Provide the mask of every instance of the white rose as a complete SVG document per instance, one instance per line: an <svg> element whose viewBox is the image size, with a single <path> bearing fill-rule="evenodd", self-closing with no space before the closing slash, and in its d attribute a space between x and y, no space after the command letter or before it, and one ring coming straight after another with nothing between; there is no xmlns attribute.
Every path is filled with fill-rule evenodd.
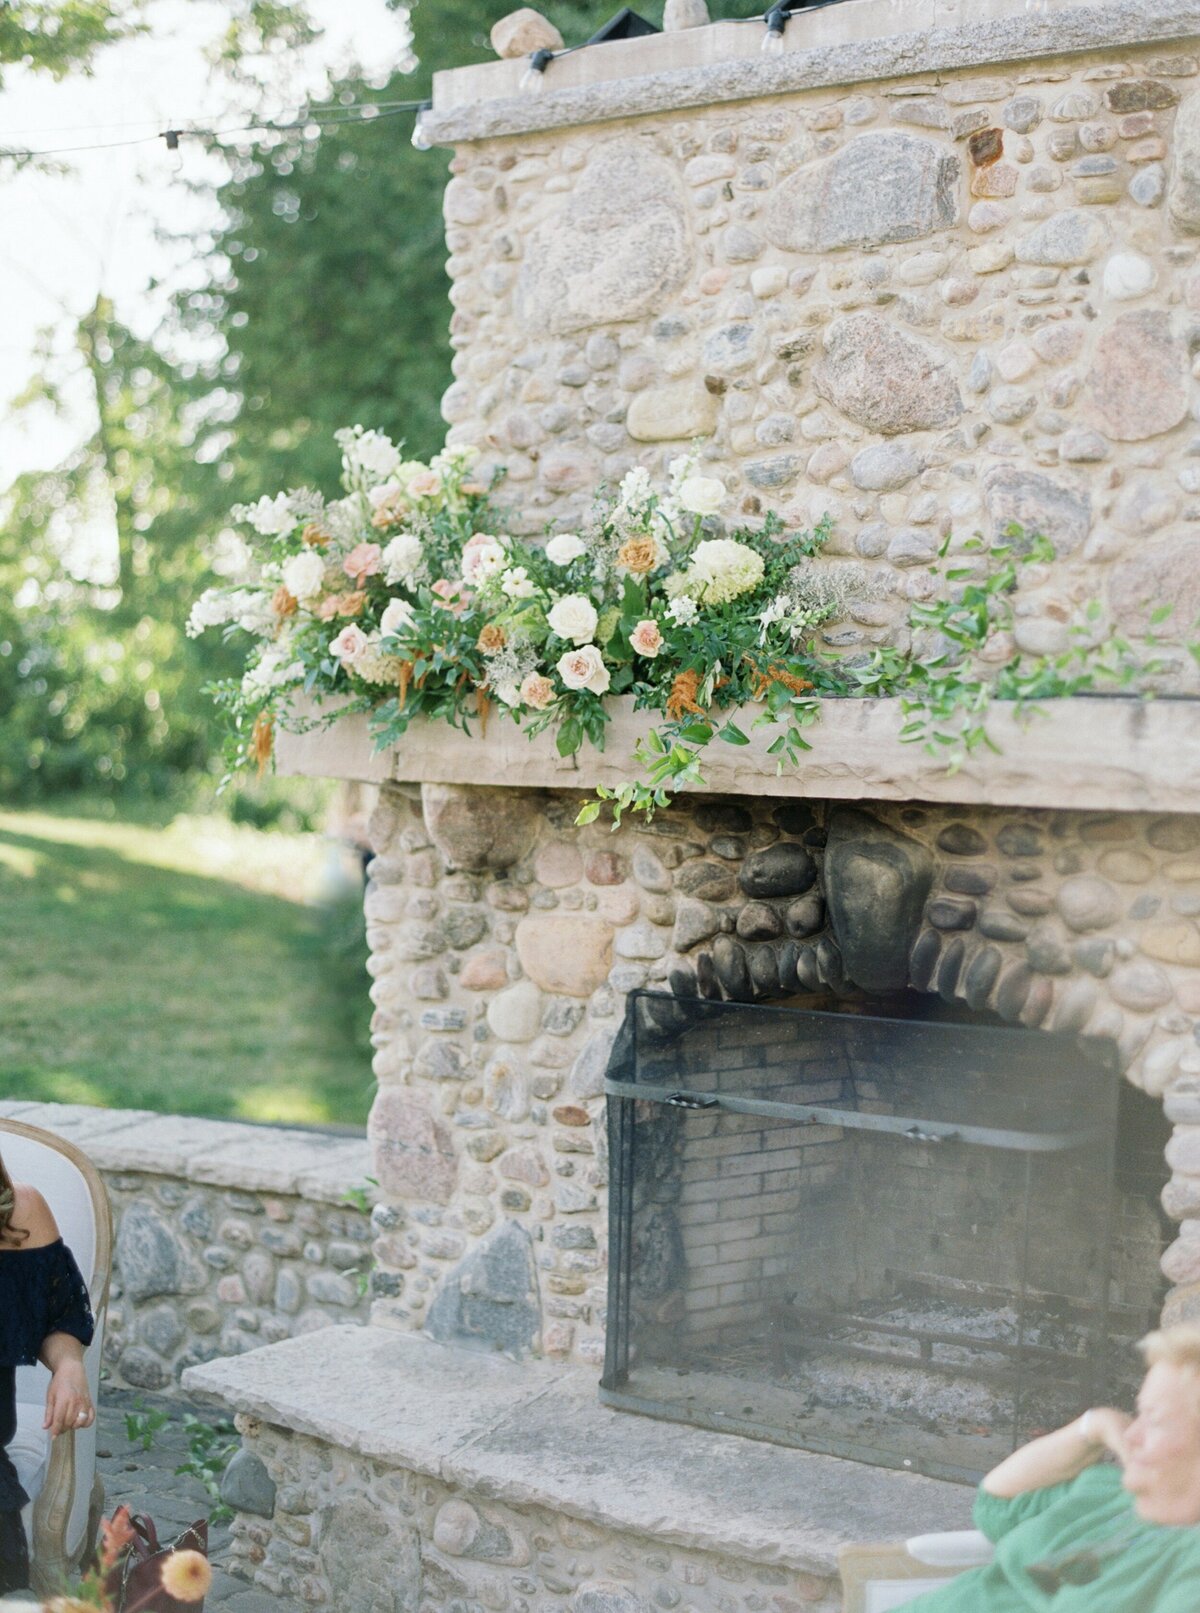
<svg viewBox="0 0 1200 1613"><path fill-rule="evenodd" d="M594 644L588 644L562 655L557 664L557 670L565 686L570 689L585 689L597 695L605 693L609 689L610 675L599 650Z"/></svg>
<svg viewBox="0 0 1200 1613"><path fill-rule="evenodd" d="M413 608L405 601L396 597L389 601L380 619L379 630L382 637L396 636L412 626L414 621Z"/></svg>
<svg viewBox="0 0 1200 1613"><path fill-rule="evenodd" d="M555 634L578 645L585 643L592 638L598 623L598 617L595 607L584 595L575 594L560 597L548 613L547 620L550 627Z"/></svg>
<svg viewBox="0 0 1200 1613"><path fill-rule="evenodd" d="M563 533L555 536L548 541L545 547L546 556L554 565L565 566L586 553L588 547L578 535L570 533Z"/></svg>
<svg viewBox="0 0 1200 1613"><path fill-rule="evenodd" d="M377 509L394 495L403 490L400 482L393 477L369 490L367 496L369 504L373 509Z"/></svg>
<svg viewBox="0 0 1200 1613"><path fill-rule="evenodd" d="M714 515L721 509L726 500L727 492L725 485L718 479L699 476L692 476L685 479L678 488L677 501L685 510L702 517Z"/></svg>
<svg viewBox="0 0 1200 1613"><path fill-rule="evenodd" d="M314 597L322 591L324 583L325 561L317 551L310 549L288 559L282 567L282 580L284 585L297 600L304 602Z"/></svg>
<svg viewBox="0 0 1200 1613"><path fill-rule="evenodd" d="M273 498L264 495L253 505L237 506L232 513L235 519L246 521L263 536L276 536L288 531L296 519L288 493L282 493Z"/></svg>

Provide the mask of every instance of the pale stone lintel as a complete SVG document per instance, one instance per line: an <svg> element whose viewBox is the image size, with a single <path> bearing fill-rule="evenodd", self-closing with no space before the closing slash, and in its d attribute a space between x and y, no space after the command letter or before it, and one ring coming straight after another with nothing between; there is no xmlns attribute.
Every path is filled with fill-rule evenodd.
<svg viewBox="0 0 1200 1613"><path fill-rule="evenodd" d="M339 1204L348 1189L363 1185L370 1170L369 1144L363 1139L319 1132L78 1105L0 1101L0 1117L39 1127L80 1146L101 1171L136 1171L235 1189L295 1195L321 1202Z"/></svg>
<svg viewBox="0 0 1200 1613"><path fill-rule="evenodd" d="M1029 11L1024 0L846 0L790 22L782 57L770 59L761 54L762 24L732 22L591 47L552 62L541 95L519 93L524 60L487 62L434 75L433 110L424 114L422 128L432 142L445 146L815 89L1000 66L1085 52L1196 39L1200 34L1200 0L1048 0L1045 11Z"/></svg>
<svg viewBox="0 0 1200 1613"><path fill-rule="evenodd" d="M995 705L986 727L1001 753L981 748L954 774L920 745L899 740L903 720L895 700L824 700L820 721L805 731L812 748L798 767L778 772L776 759L766 753L780 728L753 729L754 710L730 713L752 740L738 748L716 739L708 746L703 767L706 793L854 800L908 800L1110 811L1195 812L1200 795L1200 702L1115 696L1047 701L1023 719L1011 705ZM352 716L302 735L279 734L276 767L285 774L385 782L510 785L591 793L598 783L613 786L644 772L633 759L633 747L653 724L652 713L635 713L628 699L616 700L604 753L585 746L574 758L560 758L549 731L530 741L517 725L494 716L485 736L415 720L398 747L382 755L373 752L364 717Z"/></svg>
<svg viewBox="0 0 1200 1613"><path fill-rule="evenodd" d="M915 1530L967 1527L972 1495L965 1487L615 1411L600 1405L590 1371L470 1352L378 1327L333 1327L234 1357L218 1359L186 1371L183 1387L262 1420L397 1468L432 1476L493 1501L547 1508L596 1525L681 1546L824 1575L835 1572L837 1548L850 1541L904 1538Z"/></svg>

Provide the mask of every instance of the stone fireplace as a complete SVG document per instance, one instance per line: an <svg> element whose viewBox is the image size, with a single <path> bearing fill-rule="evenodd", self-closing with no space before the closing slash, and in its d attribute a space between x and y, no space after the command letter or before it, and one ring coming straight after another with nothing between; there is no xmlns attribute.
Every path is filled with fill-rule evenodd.
<svg viewBox="0 0 1200 1613"><path fill-rule="evenodd" d="M909 607L944 585L928 570L945 535L996 534L1015 518L1052 539L1056 559L1024 574L1014 603L1016 648L1057 655L1087 626L1090 601L1132 634L1169 601L1154 702L1127 695L1054 702L1039 717L993 716L998 752L977 751L955 775L898 736L887 701L827 701L803 769L779 775L760 732L743 751L716 746L705 786L650 822L574 827L581 795L630 773L639 717L619 707L606 752L567 760L508 725L479 736L413 726L399 751L373 757L360 719L280 743L283 770L378 783L367 905L378 1092L369 1123L377 1188L371 1328L326 1330L193 1370L188 1384L238 1407L247 1447L278 1485L275 1515L236 1524L245 1564L263 1586L351 1610L787 1613L836 1606L836 1545L966 1522L970 1491L952 1481L1130 1371L1129 1341L1154 1318L1200 1317L1200 740L1189 624L1198 614L1195 350L1200 343L1200 11L1177 4L993 4L982 23L923 0L851 0L790 23L784 57L765 62L754 25L733 23L584 50L551 65L542 97L518 95L519 62L467 69L440 79L426 132L455 149L446 201L457 375L444 403L453 438L481 443L505 468L514 524L529 532L582 520L594 484L639 462L657 470L694 437L748 518L771 506L799 525L833 516L832 557L871 582L824 631L831 654L907 642ZM622 1027L642 1024L641 1064Z"/></svg>

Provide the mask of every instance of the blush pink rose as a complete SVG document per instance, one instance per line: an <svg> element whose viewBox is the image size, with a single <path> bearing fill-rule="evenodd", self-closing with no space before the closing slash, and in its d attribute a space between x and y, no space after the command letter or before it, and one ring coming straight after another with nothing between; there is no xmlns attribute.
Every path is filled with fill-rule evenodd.
<svg viewBox="0 0 1200 1613"><path fill-rule="evenodd" d="M589 644L565 653L556 664L556 669L568 689L585 689L597 695L605 693L609 687L610 674L597 647Z"/></svg>
<svg viewBox="0 0 1200 1613"><path fill-rule="evenodd" d="M352 580L359 583L380 571L382 564L382 549L379 544L364 542L359 544L348 553L343 563L343 569Z"/></svg>
<svg viewBox="0 0 1200 1613"><path fill-rule="evenodd" d="M552 703L555 697L554 687L550 679L538 672L530 672L521 684L519 694L522 702L533 709L539 710L544 709Z"/></svg>
<svg viewBox="0 0 1200 1613"><path fill-rule="evenodd" d="M406 491L410 497L419 498L428 498L437 494L441 487L441 480L438 474L434 471L426 469L415 473L408 482Z"/></svg>
<svg viewBox="0 0 1200 1613"><path fill-rule="evenodd" d="M649 618L638 622L630 637L630 643L636 653L648 658L656 657L663 645L663 637L657 623Z"/></svg>
<svg viewBox="0 0 1200 1613"><path fill-rule="evenodd" d="M363 654L368 645L366 635L355 624L349 624L329 643L330 654L344 663L351 663Z"/></svg>
<svg viewBox="0 0 1200 1613"><path fill-rule="evenodd" d="M327 622L339 614L340 597L336 596L327 596L316 608L315 613L319 620Z"/></svg>

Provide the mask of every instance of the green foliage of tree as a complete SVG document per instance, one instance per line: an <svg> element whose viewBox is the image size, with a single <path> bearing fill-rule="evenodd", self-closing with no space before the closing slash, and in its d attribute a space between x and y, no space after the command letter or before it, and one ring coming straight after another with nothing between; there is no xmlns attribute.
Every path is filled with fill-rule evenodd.
<svg viewBox="0 0 1200 1613"><path fill-rule="evenodd" d="M94 407L94 431L61 466L18 477L0 503L0 794L12 799L81 788L166 794L182 775L206 765L216 735L201 685L230 667L222 645L201 645L183 633L187 612L209 566L212 545L204 540L209 474L204 462L213 427L202 407L189 407L174 370L151 343L137 338L115 318L108 300L100 297L79 326L72 361L89 381ZM65 378L47 353L40 380L23 401L54 404Z"/></svg>
<svg viewBox="0 0 1200 1613"><path fill-rule="evenodd" d="M97 49L124 36L135 25L136 7L109 0L5 0L0 6L0 87L3 83L3 68L19 64L61 78L73 70L86 69Z"/></svg>

